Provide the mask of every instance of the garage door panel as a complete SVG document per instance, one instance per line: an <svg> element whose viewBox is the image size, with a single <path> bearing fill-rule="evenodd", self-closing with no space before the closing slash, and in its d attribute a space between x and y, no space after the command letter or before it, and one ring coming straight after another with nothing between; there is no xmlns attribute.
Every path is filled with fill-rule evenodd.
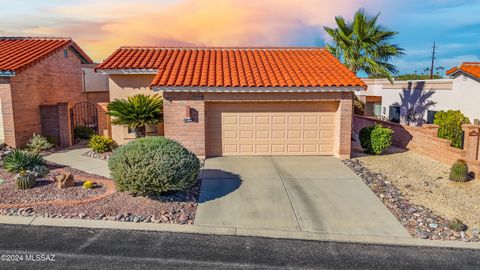
<svg viewBox="0 0 480 270"><path fill-rule="evenodd" d="M207 155L329 155L333 154L333 146L335 139L335 112L338 107L338 102L315 103L311 102L294 102L292 103L208 103L207 108Z"/></svg>

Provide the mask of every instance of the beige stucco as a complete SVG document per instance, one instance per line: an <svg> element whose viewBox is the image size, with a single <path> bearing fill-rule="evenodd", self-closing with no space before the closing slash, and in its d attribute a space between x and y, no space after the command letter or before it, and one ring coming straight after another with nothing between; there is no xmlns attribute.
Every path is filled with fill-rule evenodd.
<svg viewBox="0 0 480 270"><path fill-rule="evenodd" d="M336 129L335 117L339 102L265 102L217 103L213 102L207 104L206 131L207 156L254 155L333 155Z"/></svg>
<svg viewBox="0 0 480 270"><path fill-rule="evenodd" d="M123 99L138 94L152 95L157 94L161 95L161 92L153 92L150 88L150 83L153 81L155 74L110 74L109 77L110 101L117 99ZM119 144L124 144L135 138L134 133L129 133L127 127L112 125L112 139ZM162 134L163 127L160 125L156 131L154 128L147 128L147 135L155 135Z"/></svg>

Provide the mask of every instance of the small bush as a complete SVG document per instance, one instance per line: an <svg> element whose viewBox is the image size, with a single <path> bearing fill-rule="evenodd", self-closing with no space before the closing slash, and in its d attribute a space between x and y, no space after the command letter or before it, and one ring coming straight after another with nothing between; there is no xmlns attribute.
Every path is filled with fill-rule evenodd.
<svg viewBox="0 0 480 270"><path fill-rule="evenodd" d="M451 168L449 179L456 182L464 182L468 180L468 167L465 161L463 160L459 160L453 164Z"/></svg>
<svg viewBox="0 0 480 270"><path fill-rule="evenodd" d="M18 173L25 172L28 170L33 170L37 166L44 166L45 162L42 156L37 153L25 151L26 150L19 150L17 149L5 157L4 162L4 167L7 171L12 172Z"/></svg>
<svg viewBox="0 0 480 270"><path fill-rule="evenodd" d="M198 173L200 168L200 161L194 154L185 148L178 142L162 137L147 137L134 140L114 151L108 162L109 168L114 179L118 190L131 192L140 195L158 195L165 192L183 190L191 186L196 182Z"/></svg>
<svg viewBox="0 0 480 270"><path fill-rule="evenodd" d="M26 173L22 173L16 176L16 184L18 189L24 190L32 188L37 184L36 178L34 175Z"/></svg>
<svg viewBox="0 0 480 270"><path fill-rule="evenodd" d="M102 153L113 150L117 146L115 142L110 138L105 136L97 135L93 135L90 139L88 145L94 152L98 153Z"/></svg>
<svg viewBox="0 0 480 270"><path fill-rule="evenodd" d="M447 111L440 111L435 114L434 124L439 125L438 133L438 137L450 140L452 146L458 148L462 148L463 140L463 135L462 124L470 124L470 120L459 111L449 110Z"/></svg>
<svg viewBox="0 0 480 270"><path fill-rule="evenodd" d="M74 136L75 138L89 140L95 133L93 129L89 127L85 126L79 126L81 127L76 127L74 130Z"/></svg>
<svg viewBox="0 0 480 270"><path fill-rule="evenodd" d="M91 181L85 181L82 186L84 190L85 189L92 189L94 187L94 183Z"/></svg>
<svg viewBox="0 0 480 270"><path fill-rule="evenodd" d="M29 151L38 152L44 151L50 149L54 146L53 144L49 142L47 138L41 135L35 134L33 134L32 138L29 140L26 146L26 147Z"/></svg>
<svg viewBox="0 0 480 270"><path fill-rule="evenodd" d="M362 128L359 134L361 145L364 150L368 153L378 155L382 153L391 146L392 137L393 131L389 128L385 128L377 124L377 125L369 127Z"/></svg>
<svg viewBox="0 0 480 270"><path fill-rule="evenodd" d="M463 231L465 231L467 228L467 226L460 220L456 218L455 218L450 221L449 220L448 226L449 228L458 232Z"/></svg>

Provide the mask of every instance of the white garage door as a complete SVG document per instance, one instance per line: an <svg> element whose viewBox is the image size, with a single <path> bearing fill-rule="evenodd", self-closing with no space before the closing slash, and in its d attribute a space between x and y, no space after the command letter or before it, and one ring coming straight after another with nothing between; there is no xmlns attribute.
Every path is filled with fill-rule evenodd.
<svg viewBox="0 0 480 270"><path fill-rule="evenodd" d="M250 103L207 103L206 135L207 151L207 156L259 155L332 155L335 138L335 117L339 102L275 102L269 103L254 102Z"/></svg>

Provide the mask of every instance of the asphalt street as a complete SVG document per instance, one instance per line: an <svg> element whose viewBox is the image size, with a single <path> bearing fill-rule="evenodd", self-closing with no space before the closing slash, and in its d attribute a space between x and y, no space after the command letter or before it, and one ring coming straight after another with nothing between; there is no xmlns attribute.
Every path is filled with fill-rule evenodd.
<svg viewBox="0 0 480 270"><path fill-rule="evenodd" d="M480 269L480 250L444 248L396 246L276 239L264 238L153 232L117 230L69 228L11 225L0 225L0 254L2 258L0 269L176 269L389 269Z"/></svg>

